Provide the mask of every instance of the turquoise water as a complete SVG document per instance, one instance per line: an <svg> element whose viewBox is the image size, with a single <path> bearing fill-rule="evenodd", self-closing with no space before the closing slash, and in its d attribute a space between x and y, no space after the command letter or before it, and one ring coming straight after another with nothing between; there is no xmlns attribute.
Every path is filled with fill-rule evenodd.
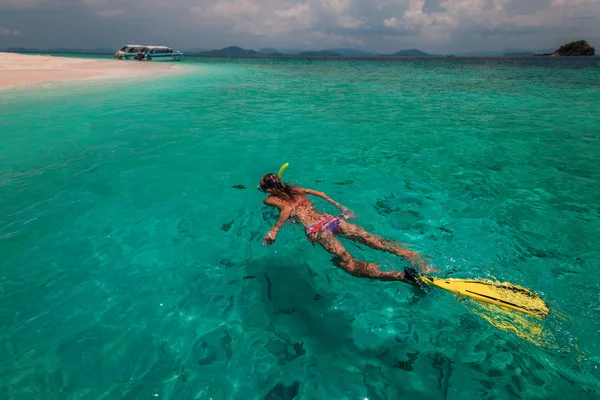
<svg viewBox="0 0 600 400"><path fill-rule="evenodd" d="M136 83L59 84L0 94L0 399L401 399L596 399L600 392L600 189L600 62L596 60L408 60L399 62L240 60L187 59L191 73ZM491 325L473 312L473 305L442 291L421 291L403 284L355 278L332 266L329 253L307 241L300 226L285 225L273 246L262 247L262 238L278 215L264 205L256 186L263 173L274 172L285 162L291 163L284 176L287 180L325 192L358 214L356 223L379 235L398 240L429 258L443 276L491 278L523 285L541 294L553 310L542 326L549 337L542 346ZM403 260L344 241L357 258L404 267ZM335 212L328 204L317 202L324 211Z"/></svg>

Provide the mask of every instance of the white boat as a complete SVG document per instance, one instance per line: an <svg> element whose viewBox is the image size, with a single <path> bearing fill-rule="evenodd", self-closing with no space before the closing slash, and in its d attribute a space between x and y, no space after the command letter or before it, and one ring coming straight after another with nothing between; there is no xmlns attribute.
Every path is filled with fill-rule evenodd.
<svg viewBox="0 0 600 400"><path fill-rule="evenodd" d="M138 52L147 46L141 45L127 45L118 50L114 55L115 58L120 59L133 59L137 52Z"/></svg>
<svg viewBox="0 0 600 400"><path fill-rule="evenodd" d="M145 61L180 61L183 57L183 53L172 49L166 46L145 46L135 54L134 58L138 60Z"/></svg>

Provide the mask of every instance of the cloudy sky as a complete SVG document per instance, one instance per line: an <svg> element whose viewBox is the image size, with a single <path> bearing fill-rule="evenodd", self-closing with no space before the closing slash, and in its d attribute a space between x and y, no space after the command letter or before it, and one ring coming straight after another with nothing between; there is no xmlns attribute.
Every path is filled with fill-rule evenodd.
<svg viewBox="0 0 600 400"><path fill-rule="evenodd" d="M134 40L138 43L166 44L180 49L199 48L217 48L233 45L256 49L264 47L320 49L338 47L349 47L382 52L390 52L414 47L434 54L479 50L501 50L506 48L533 49L553 48L572 40L586 39L600 49L600 0L0 0L0 47L17 46L30 47L115 48Z"/></svg>

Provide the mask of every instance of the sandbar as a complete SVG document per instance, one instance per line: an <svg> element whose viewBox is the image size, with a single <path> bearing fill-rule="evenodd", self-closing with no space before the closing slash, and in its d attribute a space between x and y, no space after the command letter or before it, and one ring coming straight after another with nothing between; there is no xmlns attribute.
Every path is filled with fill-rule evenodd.
<svg viewBox="0 0 600 400"><path fill-rule="evenodd" d="M78 81L104 79L119 79L145 77L180 72L186 69L174 63L157 63L132 60L100 59L53 56L43 55L30 55L0 52L0 89L53 82Z"/></svg>

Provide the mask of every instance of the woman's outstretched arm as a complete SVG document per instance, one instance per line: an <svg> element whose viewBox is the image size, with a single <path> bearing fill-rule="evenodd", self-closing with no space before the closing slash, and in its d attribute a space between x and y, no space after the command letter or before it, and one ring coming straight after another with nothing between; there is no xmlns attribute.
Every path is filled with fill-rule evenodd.
<svg viewBox="0 0 600 400"><path fill-rule="evenodd" d="M280 214L278 219L274 226L270 230L264 237L263 244L268 245L274 243L277 234L283 225L291 215L292 208L281 202L275 198L271 197L267 197L264 201L265 204L270 205L276 207L280 209Z"/></svg>

